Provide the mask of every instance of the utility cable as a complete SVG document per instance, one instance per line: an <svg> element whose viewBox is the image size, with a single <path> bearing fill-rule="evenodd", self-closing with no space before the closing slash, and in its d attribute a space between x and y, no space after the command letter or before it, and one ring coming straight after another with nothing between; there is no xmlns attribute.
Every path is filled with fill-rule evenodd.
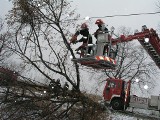
<svg viewBox="0 0 160 120"><path fill-rule="evenodd" d="M144 15L148 15L159 14L160 12L151 12L149 13L142 13L128 14L116 15L112 15L100 17L89 17L92 18L100 18L113 17L119 17L123 16L121 17L126 16L133 16Z"/></svg>
<svg viewBox="0 0 160 120"><path fill-rule="evenodd" d="M98 18L107 18L118 17L122 17L133 16L146 15L151 15L160 14L160 12L150 12L146 13L140 13L126 14L113 15L101 16L96 16L90 17L88 16L84 18L72 19L67 19L63 21L77 20L85 20L85 19L88 20ZM88 19L86 19L86 18L87 18Z"/></svg>

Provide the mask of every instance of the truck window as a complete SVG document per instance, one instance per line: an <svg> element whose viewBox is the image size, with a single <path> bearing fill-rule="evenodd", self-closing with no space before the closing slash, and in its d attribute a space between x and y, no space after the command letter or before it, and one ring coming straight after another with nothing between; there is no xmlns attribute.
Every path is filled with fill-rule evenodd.
<svg viewBox="0 0 160 120"><path fill-rule="evenodd" d="M110 81L109 83L108 81L108 87L113 88L117 87L116 86L115 82L114 81Z"/></svg>
<svg viewBox="0 0 160 120"><path fill-rule="evenodd" d="M124 85L124 90L128 89L127 88L127 84L128 85L126 81Z"/></svg>
<svg viewBox="0 0 160 120"><path fill-rule="evenodd" d="M117 84L117 88L121 89L121 83L118 82Z"/></svg>

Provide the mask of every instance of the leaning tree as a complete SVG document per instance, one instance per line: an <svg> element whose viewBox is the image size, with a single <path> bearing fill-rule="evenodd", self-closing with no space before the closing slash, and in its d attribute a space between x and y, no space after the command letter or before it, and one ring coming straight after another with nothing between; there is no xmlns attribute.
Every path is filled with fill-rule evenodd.
<svg viewBox="0 0 160 120"><path fill-rule="evenodd" d="M36 94L32 97L27 95L21 94L17 97L23 97L26 99L17 99L16 95L16 104L13 100L3 107L6 108L8 114L4 116L6 117L16 119L18 117L22 119L28 118L29 119L67 119L98 119L101 112L101 106L97 103L87 97L81 92L80 87L80 82L81 84L79 65L76 63L72 63L69 56L75 58L75 54L71 48L69 41L71 34L72 28L76 29L76 22L79 15L75 14L75 10L71 10L70 2L66 0L12 0L13 4L13 8L9 13L7 17L7 23L9 27L10 31L10 39L13 43L7 46L7 47L17 55L18 55L23 62L25 66L29 66L35 69L48 80L51 84L46 88L45 86L44 90L48 93L45 97L38 97ZM66 90L66 88L59 85L59 81L55 80L60 77L60 83L68 82L70 90ZM28 94L35 94L30 90L31 92Z"/></svg>

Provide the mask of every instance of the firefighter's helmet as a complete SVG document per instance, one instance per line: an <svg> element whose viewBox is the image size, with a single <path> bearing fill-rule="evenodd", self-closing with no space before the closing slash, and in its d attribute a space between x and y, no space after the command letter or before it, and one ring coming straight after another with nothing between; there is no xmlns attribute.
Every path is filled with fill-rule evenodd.
<svg viewBox="0 0 160 120"><path fill-rule="evenodd" d="M104 23L101 19L97 19L95 23L95 24L100 25L104 24Z"/></svg>
<svg viewBox="0 0 160 120"><path fill-rule="evenodd" d="M85 23L84 22L81 26L81 29L88 29L88 25Z"/></svg>

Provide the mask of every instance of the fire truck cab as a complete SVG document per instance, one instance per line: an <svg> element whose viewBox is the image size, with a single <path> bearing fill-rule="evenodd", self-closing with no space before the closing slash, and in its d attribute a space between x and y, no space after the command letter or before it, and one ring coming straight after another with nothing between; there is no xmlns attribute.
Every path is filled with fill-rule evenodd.
<svg viewBox="0 0 160 120"><path fill-rule="evenodd" d="M109 78L105 81L107 81L103 92L103 95L105 103L106 104L110 105L113 109L118 110L122 110L128 106L130 93L130 87L131 81L125 82L124 80L113 78Z"/></svg>

